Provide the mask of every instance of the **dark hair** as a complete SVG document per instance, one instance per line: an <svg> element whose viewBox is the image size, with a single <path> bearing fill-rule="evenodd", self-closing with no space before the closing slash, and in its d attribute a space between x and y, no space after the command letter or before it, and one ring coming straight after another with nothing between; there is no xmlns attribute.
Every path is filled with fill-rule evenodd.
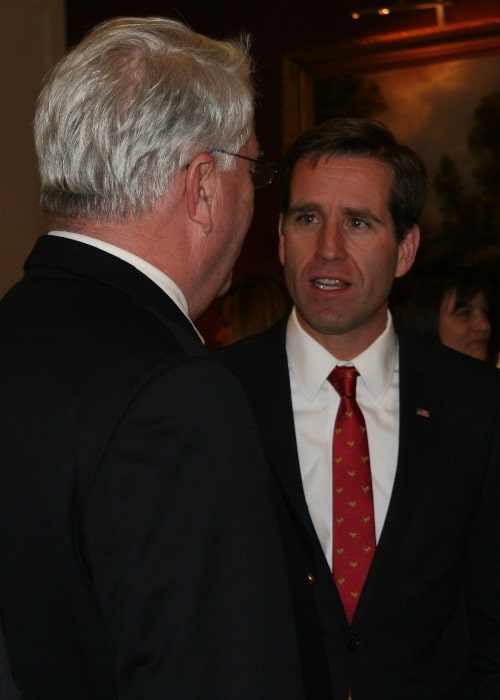
<svg viewBox="0 0 500 700"><path fill-rule="evenodd" d="M374 121L358 118L337 118L326 121L301 134L289 148L284 155L280 169L281 193L281 209L285 216L289 207L291 179L297 163L306 157L314 167L322 157L366 157L375 159L390 166L395 174L389 203L389 208L394 224L396 239L401 241L413 225L419 223L426 197L428 177L425 167L415 152L407 146L398 143L392 133L383 125Z"/></svg>
<svg viewBox="0 0 500 700"><path fill-rule="evenodd" d="M439 331L440 312L443 301L451 293L455 294L454 312L469 304L479 292L483 292L488 298L488 291L484 283L476 272L471 268L459 266L437 264L420 270L411 277L411 290L406 299L394 307L393 312L396 321L418 335L440 342Z"/></svg>

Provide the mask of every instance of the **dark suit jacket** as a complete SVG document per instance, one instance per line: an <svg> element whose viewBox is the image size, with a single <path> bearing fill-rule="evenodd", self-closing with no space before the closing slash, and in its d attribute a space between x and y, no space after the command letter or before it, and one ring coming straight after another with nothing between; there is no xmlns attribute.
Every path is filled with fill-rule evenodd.
<svg viewBox="0 0 500 700"><path fill-rule="evenodd" d="M0 624L0 700L22 700L22 698L12 676L9 652L6 647L3 630Z"/></svg>
<svg viewBox="0 0 500 700"><path fill-rule="evenodd" d="M25 700L271 700L304 698L286 572L263 451L254 420L239 383L205 349L188 320L156 285L128 264L91 246L55 237L41 238L26 264L26 276L0 303L0 562L0 607L14 677Z"/></svg>
<svg viewBox="0 0 500 700"><path fill-rule="evenodd" d="M273 469L308 536L310 553L315 563L315 592L323 628L335 700L346 700L349 688L357 700L499 700L500 694L500 373L494 368L447 349L398 332L400 347L400 430L397 472L387 517L372 567L350 628L309 516L302 487L295 437L285 343L286 320L265 333L224 349L218 356L242 381L256 416Z"/></svg>

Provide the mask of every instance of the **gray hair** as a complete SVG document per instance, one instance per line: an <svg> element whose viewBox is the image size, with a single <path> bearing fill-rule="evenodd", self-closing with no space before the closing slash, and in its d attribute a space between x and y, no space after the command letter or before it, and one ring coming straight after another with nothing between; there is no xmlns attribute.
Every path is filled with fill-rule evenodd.
<svg viewBox="0 0 500 700"><path fill-rule="evenodd" d="M115 18L100 25L60 61L45 82L38 100L34 129L41 181L41 206L43 211L57 216L108 219L135 217L149 210L166 192L173 178L199 153L220 149L237 152L250 137L254 116L254 89L248 35L235 40L218 41L196 33L180 22L159 17L141 18ZM234 166L234 158L216 156L221 170Z"/></svg>

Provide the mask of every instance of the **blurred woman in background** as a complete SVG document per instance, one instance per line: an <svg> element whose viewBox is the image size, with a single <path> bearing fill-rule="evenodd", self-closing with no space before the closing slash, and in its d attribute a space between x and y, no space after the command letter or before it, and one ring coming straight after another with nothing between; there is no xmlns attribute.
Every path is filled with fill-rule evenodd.
<svg viewBox="0 0 500 700"><path fill-rule="evenodd" d="M423 271L413 277L412 289L407 299L393 308L395 320L418 335L441 342L442 344L483 361L494 360L489 343L492 332L488 294L486 289L479 277L472 268L439 265Z"/></svg>

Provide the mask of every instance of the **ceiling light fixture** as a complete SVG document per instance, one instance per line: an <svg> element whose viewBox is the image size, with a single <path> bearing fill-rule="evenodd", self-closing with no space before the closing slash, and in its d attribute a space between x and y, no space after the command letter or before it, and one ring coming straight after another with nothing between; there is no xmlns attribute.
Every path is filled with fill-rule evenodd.
<svg viewBox="0 0 500 700"><path fill-rule="evenodd" d="M438 25L445 25L445 7L454 5L454 0L436 0L433 2L424 2L414 3L400 2L395 5L363 8L351 12L351 17L356 20L368 15L388 15L394 12L405 11L412 11L434 9L436 12L436 21Z"/></svg>

